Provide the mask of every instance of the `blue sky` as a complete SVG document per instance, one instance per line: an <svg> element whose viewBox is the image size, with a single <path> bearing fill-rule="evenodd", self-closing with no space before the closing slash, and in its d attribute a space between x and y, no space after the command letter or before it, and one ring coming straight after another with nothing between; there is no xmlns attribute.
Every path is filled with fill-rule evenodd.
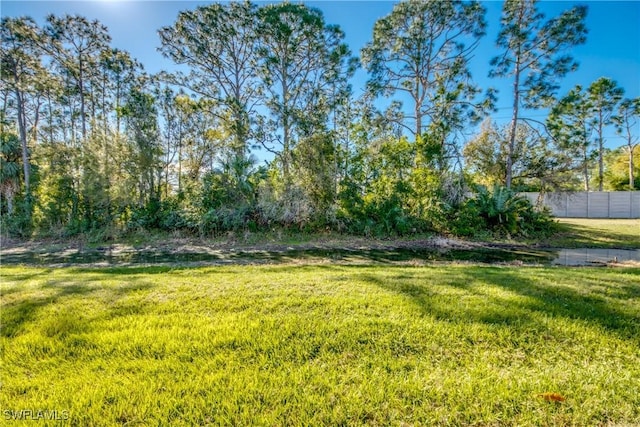
<svg viewBox="0 0 640 427"><path fill-rule="evenodd" d="M538 7L548 17L554 16L576 4L586 4L589 8L587 19L588 35L586 44L574 48L573 54L580 64L578 71L570 74L563 81L559 93L565 93L576 84L587 86L601 76L610 77L626 90L625 97L640 97L640 1L542 1ZM97 19L109 28L113 46L128 51L143 64L148 72L172 69L173 63L164 57L156 50L159 45L157 30L174 22L179 11L210 3L205 1L134 1L112 0L86 1L21 1L1 0L0 9L2 16L30 16L42 24L47 14L79 14L91 19ZM391 12L394 2L387 1L310 1L304 3L322 10L328 23L340 25L346 35L346 40L355 56L371 37L373 26L376 20ZM474 78L481 87L495 86L499 91L498 110L493 117L499 122L508 120L511 101L509 94L510 81L487 78L489 60L500 52L495 45L502 3L498 1L486 1L488 27L486 36L479 45L472 63L472 71ZM352 83L356 94L360 94L366 80L366 73L359 70ZM622 142L611 133L608 138L608 145L612 147L619 146ZM544 118L544 113L537 111L537 118Z"/></svg>

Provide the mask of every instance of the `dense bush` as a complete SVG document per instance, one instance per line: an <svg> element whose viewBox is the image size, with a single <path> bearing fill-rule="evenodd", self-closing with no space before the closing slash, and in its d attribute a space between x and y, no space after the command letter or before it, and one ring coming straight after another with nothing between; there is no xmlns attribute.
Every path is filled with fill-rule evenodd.
<svg viewBox="0 0 640 427"><path fill-rule="evenodd" d="M464 236L473 236L488 231L499 237L541 237L552 232L554 223L551 218L550 212L546 209L540 210L533 206L529 200L513 192L505 187L494 186L491 191L484 187L479 187L476 195L466 201L454 212L450 231L454 234Z"/></svg>
<svg viewBox="0 0 640 427"><path fill-rule="evenodd" d="M2 233L13 237L24 238L30 237L33 230L31 218L32 214L33 206L31 201L21 197L15 201L14 211L11 215L3 214L0 222L2 225Z"/></svg>
<svg viewBox="0 0 640 427"><path fill-rule="evenodd" d="M133 229L137 228L163 230L169 231L179 229L186 229L193 225L187 218L181 206L178 198L174 197L163 200L153 197L148 203L141 207L133 209L128 224L128 228Z"/></svg>

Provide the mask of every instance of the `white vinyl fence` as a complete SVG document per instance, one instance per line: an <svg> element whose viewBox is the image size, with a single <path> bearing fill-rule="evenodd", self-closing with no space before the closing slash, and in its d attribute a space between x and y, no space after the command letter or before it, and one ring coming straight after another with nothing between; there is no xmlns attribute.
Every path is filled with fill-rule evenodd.
<svg viewBox="0 0 640 427"><path fill-rule="evenodd" d="M542 203L551 209L554 216L558 217L581 218L640 218L640 191L619 191L615 192L581 192L559 193L545 193L543 197ZM540 194L536 192L521 193L534 204L538 202Z"/></svg>

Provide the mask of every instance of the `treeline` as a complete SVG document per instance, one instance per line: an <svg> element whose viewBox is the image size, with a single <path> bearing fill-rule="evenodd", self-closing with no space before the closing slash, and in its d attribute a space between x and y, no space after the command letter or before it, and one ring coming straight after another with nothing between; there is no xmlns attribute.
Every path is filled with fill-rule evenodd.
<svg viewBox="0 0 640 427"><path fill-rule="evenodd" d="M374 25L372 39L357 57L349 50L340 27L326 23L320 10L291 3L258 6L249 2L214 4L180 13L172 26L159 29L160 51L186 71L151 75L127 52L113 47L106 27L79 16L49 16L42 28L28 18L2 18L1 157L0 188L3 231L17 236L94 234L105 240L132 229L180 229L207 235L233 230L253 231L283 227L313 230L322 228L362 234L405 234L431 230L471 235L487 228L512 235L541 231L547 224L546 217L511 192L524 189L575 188L582 176L585 185L633 187L637 169L632 162L638 139L634 129L640 109L639 100L623 100L623 90L606 77L557 99L557 80L576 68L568 50L585 41L585 7L576 7L546 21L532 1L506 1L497 45L504 51L486 66L493 77L513 79L513 120L504 130L486 119L498 99L494 90L483 90L474 83L468 66L479 39L485 35L485 10L479 2L403 1ZM604 150L603 128L614 125L627 142L625 157ZM368 70L369 81L365 92L354 94L349 82L358 66ZM550 110L546 123L535 123L522 115L522 108ZM269 152L273 159L267 164L258 164L256 153ZM480 134L469 137L469 129L485 118ZM376 107L381 96L393 99L386 109ZM613 179L611 172L626 162L630 165Z"/></svg>

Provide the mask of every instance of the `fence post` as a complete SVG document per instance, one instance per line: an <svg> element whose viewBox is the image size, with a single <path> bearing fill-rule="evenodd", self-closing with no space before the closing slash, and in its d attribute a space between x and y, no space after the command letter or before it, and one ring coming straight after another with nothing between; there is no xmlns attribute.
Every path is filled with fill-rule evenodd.
<svg viewBox="0 0 640 427"><path fill-rule="evenodd" d="M590 218L589 213L589 206L590 200L589 195L589 191L587 191L586 194L586 218Z"/></svg>

